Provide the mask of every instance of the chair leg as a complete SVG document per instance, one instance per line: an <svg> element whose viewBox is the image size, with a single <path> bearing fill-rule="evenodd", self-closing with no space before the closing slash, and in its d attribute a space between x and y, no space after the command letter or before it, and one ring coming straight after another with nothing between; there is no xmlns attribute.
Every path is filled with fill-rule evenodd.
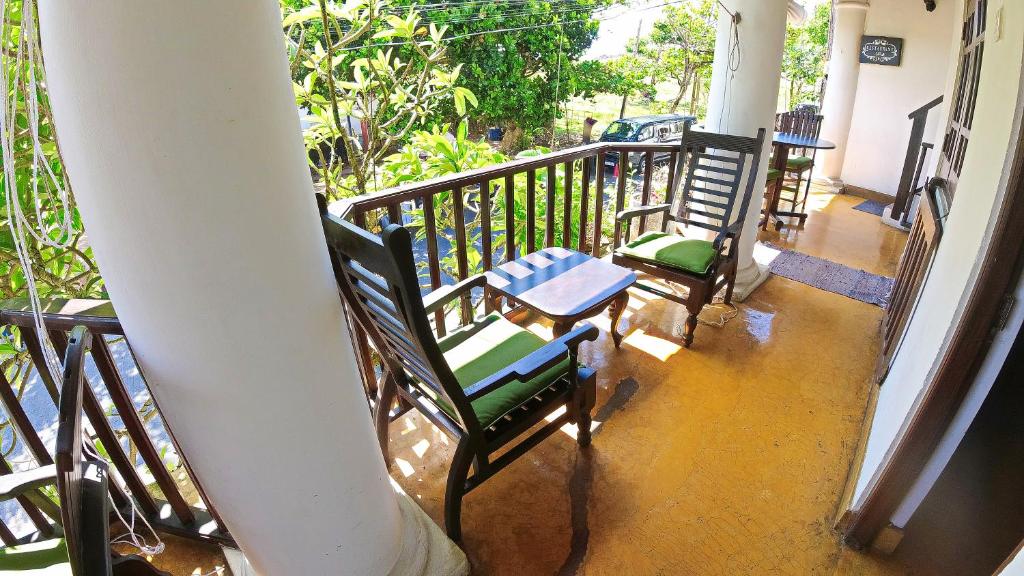
<svg viewBox="0 0 1024 576"><path fill-rule="evenodd" d="M684 348L690 348L694 338L694 333L698 324L698 316L703 307L703 302L696 304L687 304L687 309L689 313L685 323L683 339Z"/></svg>
<svg viewBox="0 0 1024 576"><path fill-rule="evenodd" d="M397 383L392 375L388 374L383 380L383 383L379 390L376 404L374 410L374 418L376 431L381 450L387 467L390 471L391 463L389 455L389 436L390 410L395 398L397 394Z"/></svg>
<svg viewBox="0 0 1024 576"><path fill-rule="evenodd" d="M813 165L812 168L807 174L807 179L802 201L801 204L801 208L800 212L806 212L806 203L809 195L809 191L812 183L812 178L811 178L813 171Z"/></svg>
<svg viewBox="0 0 1024 576"><path fill-rule="evenodd" d="M444 518L446 532L449 538L456 542L461 542L461 510L462 500L465 494L466 481L473 458L473 453L469 448L469 437L460 440L455 452L448 476L445 495Z"/></svg>
<svg viewBox="0 0 1024 576"><path fill-rule="evenodd" d="M727 277L728 279L724 296L724 303L728 305L732 305L732 299L735 285L736 277L736 273L734 269Z"/></svg>

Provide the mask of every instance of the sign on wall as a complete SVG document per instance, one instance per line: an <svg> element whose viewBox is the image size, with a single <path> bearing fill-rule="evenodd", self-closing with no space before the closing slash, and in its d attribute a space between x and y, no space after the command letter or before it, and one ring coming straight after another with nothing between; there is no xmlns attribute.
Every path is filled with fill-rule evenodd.
<svg viewBox="0 0 1024 576"><path fill-rule="evenodd" d="M860 58L861 63L885 65L888 66L899 66L901 63L903 48L903 38L898 38L875 36L863 36L861 41Z"/></svg>

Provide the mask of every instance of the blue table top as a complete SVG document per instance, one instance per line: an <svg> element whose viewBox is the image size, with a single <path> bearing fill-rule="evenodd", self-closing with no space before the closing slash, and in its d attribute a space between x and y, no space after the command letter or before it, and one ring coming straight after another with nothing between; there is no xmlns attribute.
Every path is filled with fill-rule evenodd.
<svg viewBox="0 0 1024 576"><path fill-rule="evenodd" d="M820 138L816 138L780 132L774 132L773 139L773 144L777 144L786 145L792 147L803 148L826 149L833 149L837 146L832 142Z"/></svg>

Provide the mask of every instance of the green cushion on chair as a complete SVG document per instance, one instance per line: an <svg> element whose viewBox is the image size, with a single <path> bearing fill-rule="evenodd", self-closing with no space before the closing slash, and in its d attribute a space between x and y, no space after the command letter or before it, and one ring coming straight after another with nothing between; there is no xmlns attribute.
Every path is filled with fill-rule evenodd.
<svg viewBox="0 0 1024 576"><path fill-rule="evenodd" d="M773 168L769 168L767 174L766 182L771 182L780 178L782 173L778 170Z"/></svg>
<svg viewBox="0 0 1024 576"><path fill-rule="evenodd" d="M23 575L54 576L72 575L65 539L54 539L4 548L0 548L0 575L14 574Z"/></svg>
<svg viewBox="0 0 1024 576"><path fill-rule="evenodd" d="M630 257L663 265L702 275L706 273L716 254L713 244L705 240L687 239L677 234L658 232L648 232L618 249L619 253Z"/></svg>
<svg viewBox="0 0 1024 576"><path fill-rule="evenodd" d="M801 157L797 157L789 158L787 162L787 169L792 170L802 170L808 168L814 163L811 157Z"/></svg>
<svg viewBox="0 0 1024 576"><path fill-rule="evenodd" d="M437 341L460 386L466 388L492 375L544 346L547 342L539 336L514 324L498 314L491 314ZM568 371L569 360L567 355L564 361L528 382L512 381L472 402L473 409L483 427L488 427L508 412L535 395ZM438 404L449 413L454 411L442 401Z"/></svg>

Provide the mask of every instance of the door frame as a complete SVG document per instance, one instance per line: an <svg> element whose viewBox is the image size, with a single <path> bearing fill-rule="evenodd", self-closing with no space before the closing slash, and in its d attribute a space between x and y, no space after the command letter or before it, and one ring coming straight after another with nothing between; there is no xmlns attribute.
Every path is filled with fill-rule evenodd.
<svg viewBox="0 0 1024 576"><path fill-rule="evenodd" d="M918 407L910 417L904 434L900 437L873 484L869 488L859 509L850 511L841 528L845 543L855 548L867 547L883 529L924 468L961 405L990 349L994 337L1001 329L1013 303L1013 294L1024 267L1024 161L1024 124L1012 138L1014 158L989 244L985 250L977 278L971 287L968 301L947 345L942 352L931 380ZM1018 111L1024 98L1023 92L1018 98Z"/></svg>

